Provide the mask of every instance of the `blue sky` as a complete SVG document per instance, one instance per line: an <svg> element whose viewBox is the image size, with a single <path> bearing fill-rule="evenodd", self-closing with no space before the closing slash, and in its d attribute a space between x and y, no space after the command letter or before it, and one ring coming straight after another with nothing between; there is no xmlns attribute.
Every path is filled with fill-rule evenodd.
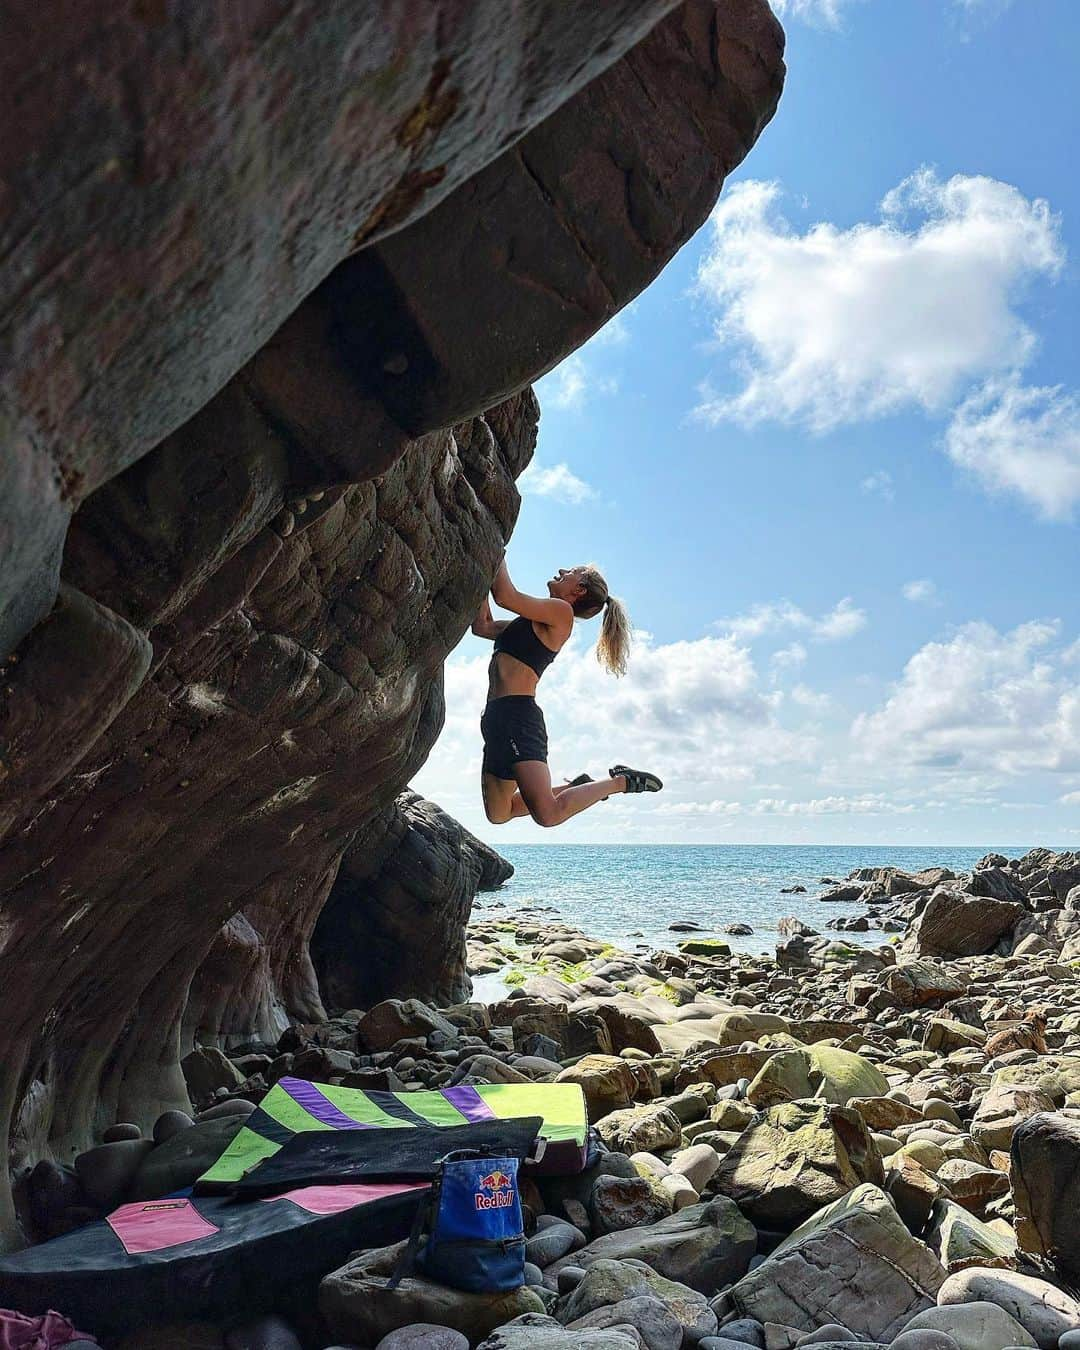
<svg viewBox="0 0 1080 1350"><path fill-rule="evenodd" d="M526 822L491 828L479 809L479 723L489 645L467 636L447 666L447 729L415 785L491 842L816 842L1080 844L1080 612L1074 579L1080 492L1079 319L1080 191L1073 161L1080 115L1074 89L1080 6L1069 0L785 0L789 79L776 118L724 191L712 218L641 298L539 384L541 436L508 559L518 586L539 591L555 567L595 559L641 630L629 674L618 683L591 660L595 627L583 623L539 690L551 736L553 776L604 772L616 759L656 770L668 785L658 797L615 799L550 832Z"/></svg>

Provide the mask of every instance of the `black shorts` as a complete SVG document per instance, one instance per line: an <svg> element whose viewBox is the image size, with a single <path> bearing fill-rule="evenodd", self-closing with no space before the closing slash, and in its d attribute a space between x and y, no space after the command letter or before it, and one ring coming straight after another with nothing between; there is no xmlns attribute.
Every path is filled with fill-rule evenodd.
<svg viewBox="0 0 1080 1350"><path fill-rule="evenodd" d="M484 742L482 770L501 779L514 780L513 765L521 761L547 761L548 739L543 713L532 696L514 695L489 700L481 720L481 730Z"/></svg>

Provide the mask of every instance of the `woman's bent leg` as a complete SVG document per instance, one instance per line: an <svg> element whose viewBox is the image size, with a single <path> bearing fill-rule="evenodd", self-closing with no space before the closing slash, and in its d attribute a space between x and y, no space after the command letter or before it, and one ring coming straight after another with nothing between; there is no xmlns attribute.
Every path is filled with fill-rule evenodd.
<svg viewBox="0 0 1080 1350"><path fill-rule="evenodd" d="M506 823L516 815L525 814L525 807L515 811L513 803L518 797L516 783L512 780L501 779L492 774L482 772L482 795L486 816L490 823L495 824Z"/></svg>
<svg viewBox="0 0 1080 1350"><path fill-rule="evenodd" d="M553 790L548 765L542 761L521 761L513 766L521 799L532 818L542 827L553 827L612 795L625 790L625 779L621 775L591 783Z"/></svg>

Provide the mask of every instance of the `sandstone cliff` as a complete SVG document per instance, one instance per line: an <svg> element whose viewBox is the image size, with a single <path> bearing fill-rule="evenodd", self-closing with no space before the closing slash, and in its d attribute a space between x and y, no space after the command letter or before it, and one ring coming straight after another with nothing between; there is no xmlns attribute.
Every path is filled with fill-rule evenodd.
<svg viewBox="0 0 1080 1350"><path fill-rule="evenodd" d="M259 1035L323 1012L307 940L330 891L365 875L351 851L380 826L442 726L441 668L484 592L519 508L513 481L532 453L538 408L526 385L583 341L650 281L697 225L774 110L782 81L782 35L763 0L454 6L397 2L370 12L344 3L245 6L243 19L211 5L183 22L153 4L81 27L49 22L49 2L3 51L19 101L0 174L11 190L0 250L9 300L0 329L5 448L0 474L0 637L5 645L0 730L0 1132L15 1118L20 1163L48 1155L67 1160L117 1117L145 1123L186 1096L176 1061L193 1036ZM5 1178L0 1181L0 1245L19 1241Z"/></svg>

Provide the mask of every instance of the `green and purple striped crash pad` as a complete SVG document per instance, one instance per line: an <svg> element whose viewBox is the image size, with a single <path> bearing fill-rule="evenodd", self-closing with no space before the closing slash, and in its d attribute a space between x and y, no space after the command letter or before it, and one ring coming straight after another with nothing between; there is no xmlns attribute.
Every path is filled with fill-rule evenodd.
<svg viewBox="0 0 1080 1350"><path fill-rule="evenodd" d="M227 1190L260 1162L274 1155L292 1136L303 1131L444 1126L535 1116L543 1120L541 1135L548 1145L536 1172L549 1175L564 1175L581 1171L585 1167L588 1133L587 1115L581 1087L574 1083L465 1085L434 1090L403 1092L370 1091L315 1083L285 1076L273 1086L217 1161L198 1179L196 1190L202 1192Z"/></svg>

